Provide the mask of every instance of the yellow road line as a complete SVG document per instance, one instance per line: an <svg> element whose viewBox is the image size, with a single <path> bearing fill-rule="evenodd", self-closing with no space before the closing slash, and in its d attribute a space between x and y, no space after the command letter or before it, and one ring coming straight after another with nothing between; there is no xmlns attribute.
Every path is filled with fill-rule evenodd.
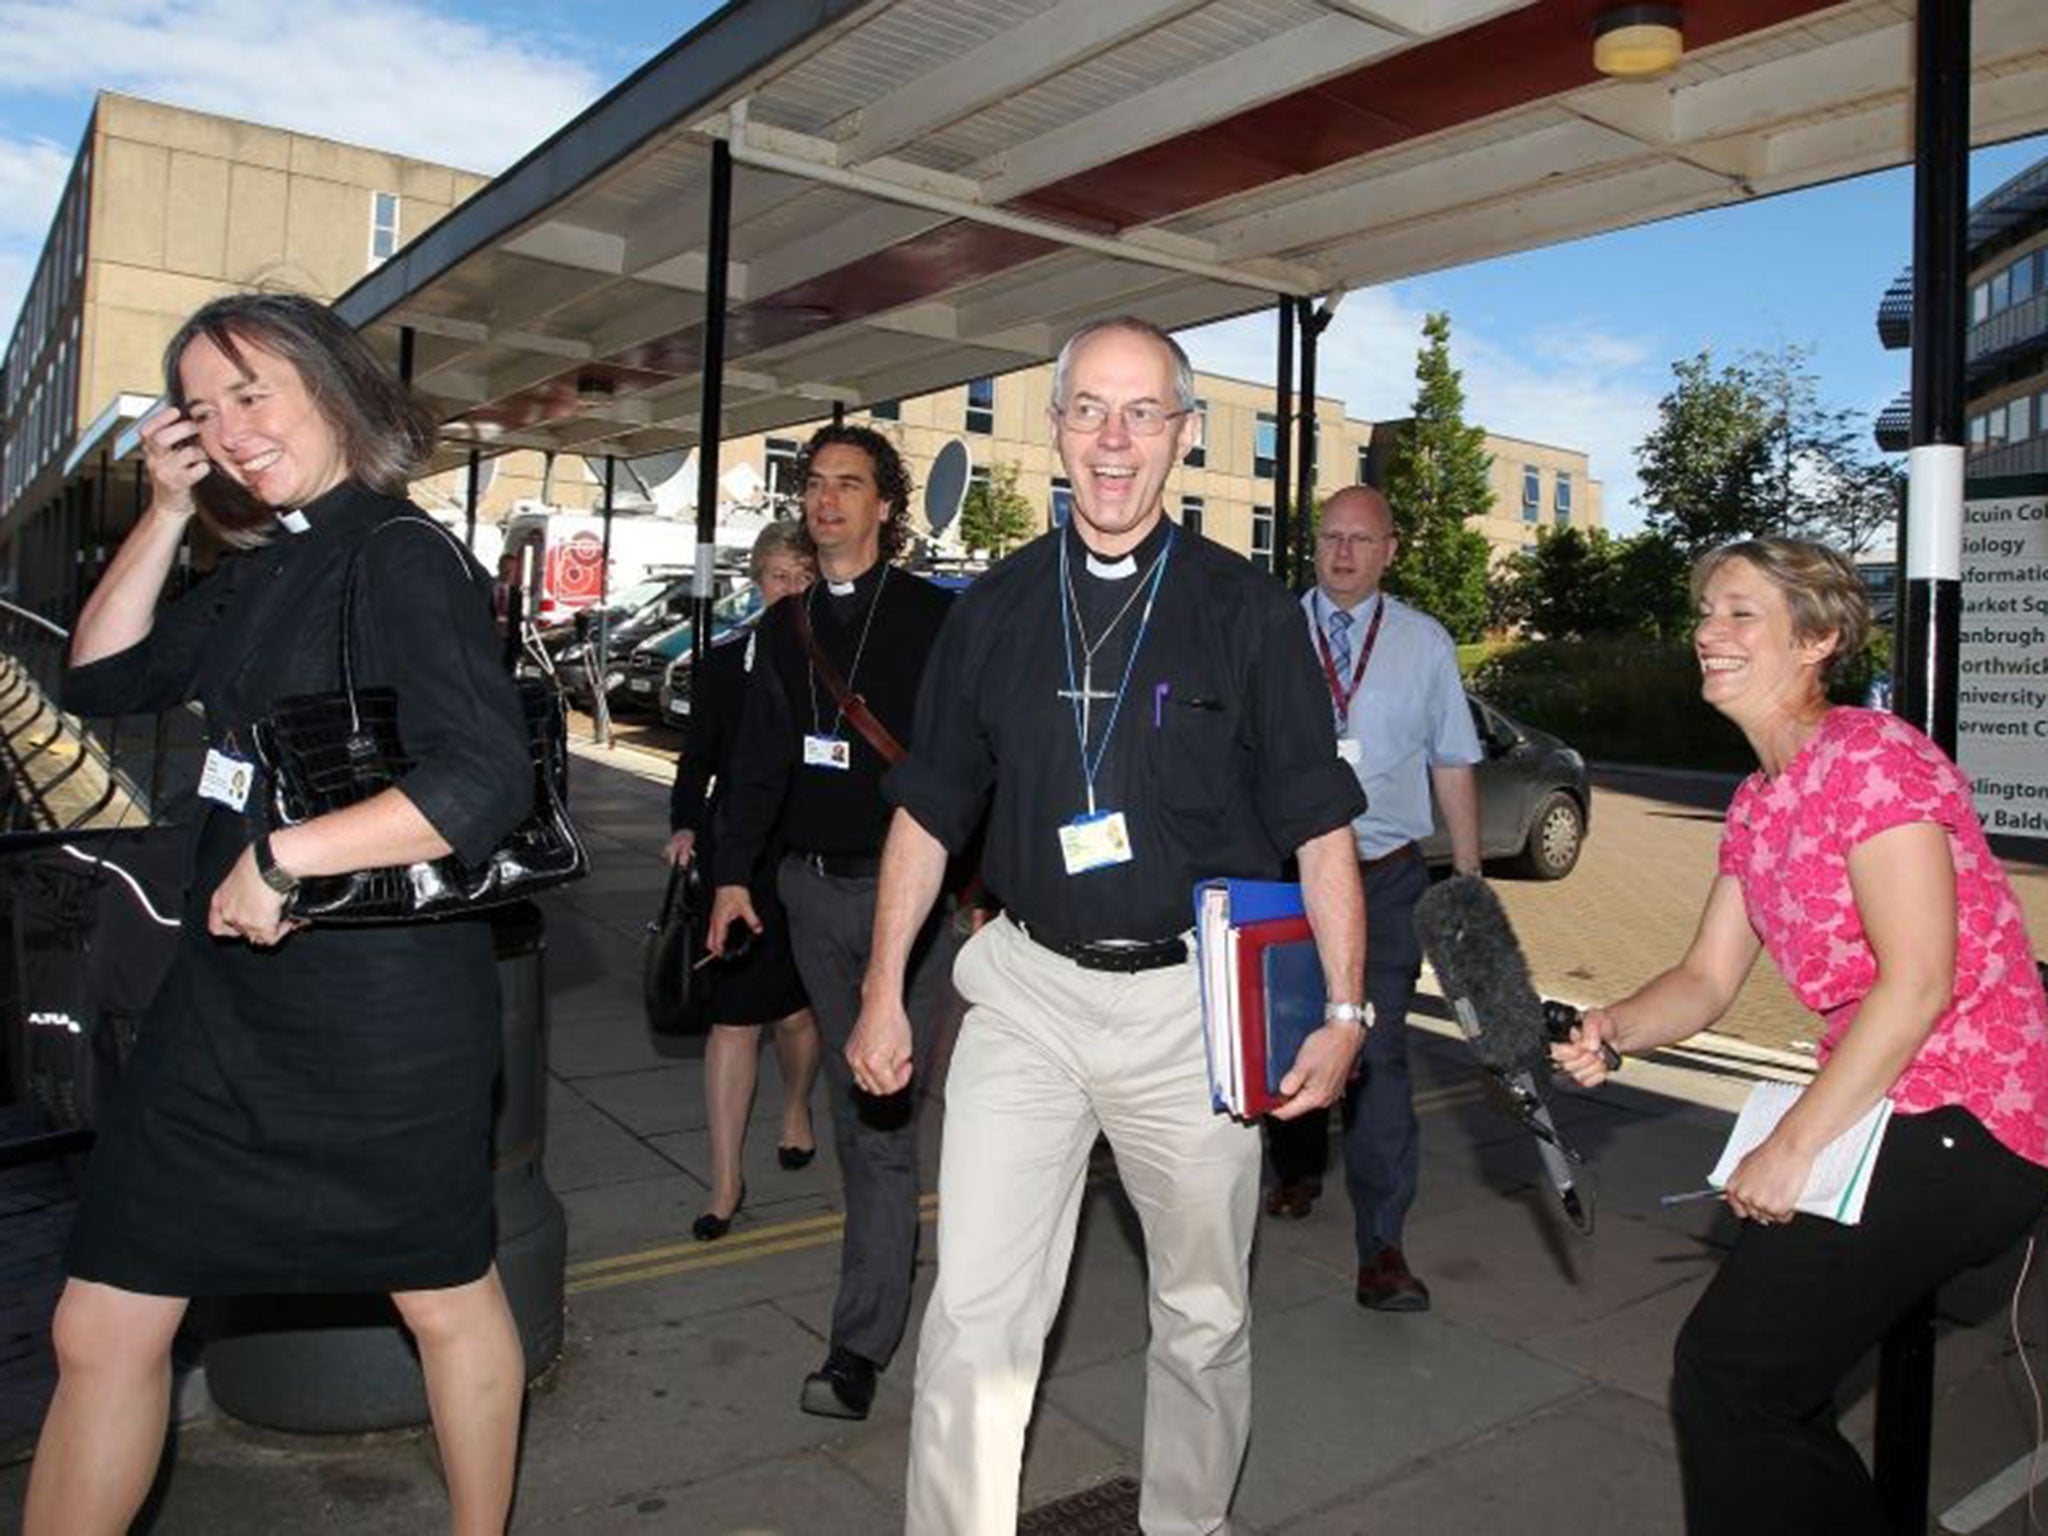
<svg viewBox="0 0 2048 1536"><path fill-rule="evenodd" d="M844 1225L843 1215L829 1214L775 1223L727 1235L711 1248L692 1239L568 1266L566 1292L573 1295L749 1262L761 1258L824 1246L839 1241ZM1414 1102L1418 1114L1432 1113L1482 1096L1486 1090L1477 1079L1416 1095ZM939 1201L936 1191L920 1195L920 1221L935 1220ZM1109 1182L1115 1174L1107 1168L1090 1176L1089 1183Z"/></svg>

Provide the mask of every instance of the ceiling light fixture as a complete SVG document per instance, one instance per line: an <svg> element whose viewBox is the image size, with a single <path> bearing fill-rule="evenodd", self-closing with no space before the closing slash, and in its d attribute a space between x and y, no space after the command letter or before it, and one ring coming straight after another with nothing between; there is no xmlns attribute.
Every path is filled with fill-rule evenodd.
<svg viewBox="0 0 2048 1536"><path fill-rule="evenodd" d="M1609 6L1597 14L1594 23L1594 65L1601 74L1620 79L1640 79L1664 73L1676 65L1683 55L1682 7L1669 4L1626 4Z"/></svg>

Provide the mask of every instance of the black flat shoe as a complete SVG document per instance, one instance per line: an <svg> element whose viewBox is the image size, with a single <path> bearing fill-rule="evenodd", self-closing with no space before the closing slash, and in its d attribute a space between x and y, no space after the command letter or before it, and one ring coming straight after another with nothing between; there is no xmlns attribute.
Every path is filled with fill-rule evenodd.
<svg viewBox="0 0 2048 1536"><path fill-rule="evenodd" d="M800 1170L808 1166L816 1156L816 1146L804 1148L784 1144L778 1146L777 1153L778 1164L783 1170L792 1171Z"/></svg>

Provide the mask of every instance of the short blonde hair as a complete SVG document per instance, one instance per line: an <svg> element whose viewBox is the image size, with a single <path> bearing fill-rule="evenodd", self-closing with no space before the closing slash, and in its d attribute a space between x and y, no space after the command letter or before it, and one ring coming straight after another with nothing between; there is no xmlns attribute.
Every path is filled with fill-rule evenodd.
<svg viewBox="0 0 2048 1536"><path fill-rule="evenodd" d="M749 572L753 581L759 584L769 561L779 555L793 556L808 565L815 565L815 557L804 537L803 523L799 520L792 519L772 522L763 528L754 540L749 559Z"/></svg>
<svg viewBox="0 0 2048 1536"><path fill-rule="evenodd" d="M1712 576L1731 561L1747 561L1786 598L1796 637L1808 642L1835 635L1836 649L1821 663L1823 679L1862 652L1873 627L1867 587L1847 555L1817 542L1780 536L1764 536L1723 544L1697 559L1691 573L1690 592L1696 609Z"/></svg>

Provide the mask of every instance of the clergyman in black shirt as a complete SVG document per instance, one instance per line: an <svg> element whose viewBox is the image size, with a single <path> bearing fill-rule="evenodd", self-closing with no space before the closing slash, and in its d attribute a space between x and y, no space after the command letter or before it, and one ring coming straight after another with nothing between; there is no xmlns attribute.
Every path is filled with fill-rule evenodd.
<svg viewBox="0 0 2048 1536"><path fill-rule="evenodd" d="M915 741L918 688L927 657L952 601L948 593L892 564L903 543L910 480L892 443L868 427L832 425L814 434L800 463L805 531L816 552L820 580L765 614L717 829L710 946L721 948L734 921L761 930L746 884L764 848L787 848L776 878L794 955L821 1034L844 1197L845 1229L827 1359L805 1382L799 1403L807 1413L865 1419L878 1373L892 1358L907 1323L919 1226L916 1120L921 1082L877 1095L857 1087L843 1052L857 1016L872 927L879 856L890 813L880 791L886 757L862 722L862 705L896 745ZM937 1024L952 1008L950 969L957 944L950 925L936 918L923 924L898 969L916 1062L927 1065Z"/></svg>
<svg viewBox="0 0 2048 1536"><path fill-rule="evenodd" d="M894 803L860 1023L848 1051L857 1082L887 1093L920 1070L900 1000L905 971L947 865L987 815L983 876L1006 910L962 949L955 980L969 1007L948 1073L936 1284L921 1331L907 1494L907 1530L925 1535L1014 1529L1022 1446L1048 1331L1064 1288L1091 1144L1104 1132L1145 1230L1152 1317L1140 1521L1148 1532L1222 1530L1245 1451L1250 1409L1248 1267L1260 1196L1258 1131L1211 1108L1196 970L1187 948L1194 883L1216 875L1273 879L1296 852L1332 1007L1282 1084L1288 1117L1336 1099L1363 1040L1364 911L1349 824L1364 798L1332 746L1327 703L1285 589L1241 558L1180 529L1163 516L1164 483L1197 434L1191 372L1177 344L1147 323L1120 318L1087 326L1067 343L1055 370L1052 422L1074 498L1073 520L1002 562L958 601L924 675L913 754L884 781Z"/></svg>

